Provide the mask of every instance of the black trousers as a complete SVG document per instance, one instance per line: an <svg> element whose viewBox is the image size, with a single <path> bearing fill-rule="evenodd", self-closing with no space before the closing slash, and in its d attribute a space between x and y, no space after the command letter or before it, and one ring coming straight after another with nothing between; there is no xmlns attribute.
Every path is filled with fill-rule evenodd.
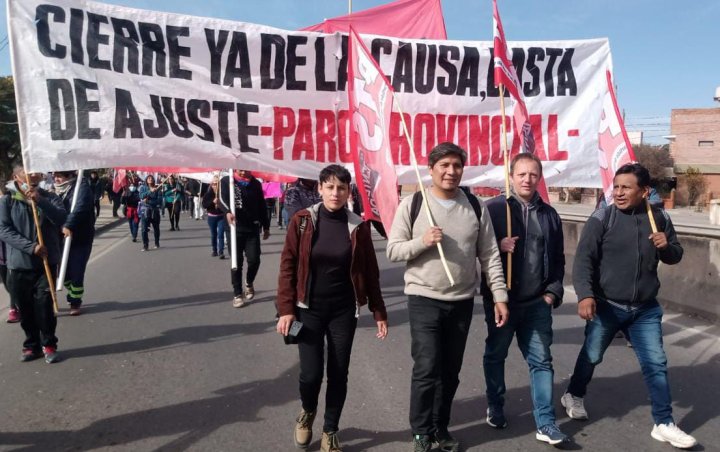
<svg viewBox="0 0 720 452"><path fill-rule="evenodd" d="M71 305L78 306L82 304L82 300L84 293L84 278L88 262L91 256L93 241L86 243L80 243L72 242L69 255L64 283L67 293L66 299Z"/></svg>
<svg viewBox="0 0 720 452"><path fill-rule="evenodd" d="M299 309L298 318L303 324L298 344L300 363L299 387L302 405L304 411L316 411L324 373L325 342L327 339L327 383L323 432L334 432L339 430L339 422L346 398L348 374L352 346L357 325L356 306L352 303L331 304L314 309Z"/></svg>
<svg viewBox="0 0 720 452"><path fill-rule="evenodd" d="M45 271L41 269L37 271L8 270L8 290L16 301L21 317L21 326L25 333L26 338L23 344L23 349L32 349L39 353L42 346L56 346L58 340L55 334L57 323L53 310L52 298L49 290L49 286ZM53 270L53 280L56 274Z"/></svg>
<svg viewBox="0 0 720 452"><path fill-rule="evenodd" d="M237 269L231 271L231 280L235 296L243 295L243 280L242 276L243 262L244 256L247 260L247 265L246 284L252 286L259 270L261 260L260 233L259 231L244 231L239 228L236 229L237 245Z"/></svg>
<svg viewBox="0 0 720 452"><path fill-rule="evenodd" d="M172 203L169 203L165 205L168 214L168 218L170 222L171 228L174 229L179 228L179 222L181 211L181 203L179 200Z"/></svg>
<svg viewBox="0 0 720 452"><path fill-rule="evenodd" d="M154 208L149 211L141 220L141 235L144 248L148 248L149 244L149 231L151 224L153 229L155 245L159 247L160 233L160 208Z"/></svg>
<svg viewBox="0 0 720 452"><path fill-rule="evenodd" d="M7 266L3 264L4 265L0 265L0 278L6 290L10 293L7 287L7 277L8 271ZM10 303L9 305L10 309L17 309L17 307L15 301L12 296L11 298L10 296Z"/></svg>
<svg viewBox="0 0 720 452"><path fill-rule="evenodd" d="M410 408L410 423L413 434L429 435L439 429L447 429L450 419L451 407L459 382L458 376L462 366L464 352L473 312L473 299L459 301L447 302L410 294L408 302L412 357L414 362L412 374Z"/></svg>

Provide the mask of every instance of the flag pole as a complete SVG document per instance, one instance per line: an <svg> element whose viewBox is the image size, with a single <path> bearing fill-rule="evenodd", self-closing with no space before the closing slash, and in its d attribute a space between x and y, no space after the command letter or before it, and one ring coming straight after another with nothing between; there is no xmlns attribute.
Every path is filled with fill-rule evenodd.
<svg viewBox="0 0 720 452"><path fill-rule="evenodd" d="M404 134L409 146L410 150L411 161L416 175L422 196L424 209L427 215L430 226L435 227L436 225L431 212L427 198L427 193L422 181L414 151L412 140L411 140L400 104L394 92L391 89L395 105L400 115L402 125ZM443 267L450 282L450 287L454 286L455 282L450 271L442 245L439 241L437 247Z"/></svg>
<svg viewBox="0 0 720 452"><path fill-rule="evenodd" d="M47 256L42 258L46 277L48 281L48 284L53 304L53 311L56 317L58 312L58 304L54 281L47 257ZM30 197L31 208L36 228L38 244L42 247L44 247L44 241L40 225L40 222L36 202ZM29 174L25 169L26 182L29 188L31 187L31 183Z"/></svg>
<svg viewBox="0 0 720 452"><path fill-rule="evenodd" d="M510 186L509 177L510 173L506 125L506 119L504 99L504 85L500 84L499 86L502 123L502 133L503 137L502 141L504 161L505 184L506 204L506 212L507 238L512 238L511 212L509 203L510 191ZM508 252L507 255L507 288L511 290L512 278L512 253Z"/></svg>
<svg viewBox="0 0 720 452"><path fill-rule="evenodd" d="M62 291L67 268L70 250L72 242L72 235L70 235L65 237L62 257L58 273L56 286L56 292ZM79 196L80 188L83 178L83 170L79 168L72 199L70 213L74 213L77 202Z"/></svg>
<svg viewBox="0 0 720 452"><path fill-rule="evenodd" d="M657 233L658 231L656 223L652 209L649 199L646 199L646 204L647 212L651 227L653 233Z"/></svg>
<svg viewBox="0 0 720 452"><path fill-rule="evenodd" d="M238 267L237 264L238 260L237 251L236 223L235 212L235 201L234 178L234 168L229 168L229 206L230 212L233 216L234 220L232 223L228 222L230 230L230 241L231 263L231 269L236 271ZM218 182L218 190L220 193L221 185Z"/></svg>

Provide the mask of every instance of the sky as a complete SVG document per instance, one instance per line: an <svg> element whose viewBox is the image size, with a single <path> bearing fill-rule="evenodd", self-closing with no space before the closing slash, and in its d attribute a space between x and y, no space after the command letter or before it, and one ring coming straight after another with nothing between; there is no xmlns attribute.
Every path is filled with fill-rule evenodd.
<svg viewBox="0 0 720 452"><path fill-rule="evenodd" d="M701 108L720 107L713 99L716 87L720 87L720 0L571 0L497 0L507 39L511 41L534 41L609 38L619 105L625 116L627 130L643 130L645 141L655 144L663 144L667 142L662 136L669 134L670 115L673 108ZM320 22L324 19L348 14L348 2L343 0L112 0L104 2L137 8L255 23L293 30ZM487 41L492 40L492 0L441 0L449 39ZM11 75L9 49L6 45L7 25L5 4L0 22L0 75ZM354 12L387 3L387 0L353 0L352 5Z"/></svg>

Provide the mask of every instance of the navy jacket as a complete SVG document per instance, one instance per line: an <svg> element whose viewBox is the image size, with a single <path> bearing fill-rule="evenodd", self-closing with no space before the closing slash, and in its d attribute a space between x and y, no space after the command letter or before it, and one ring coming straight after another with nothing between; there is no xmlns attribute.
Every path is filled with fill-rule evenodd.
<svg viewBox="0 0 720 452"><path fill-rule="evenodd" d="M544 289L538 295L545 293L552 293L555 297L554 307L560 306L564 293L563 282L565 271L564 240L561 219L554 208L539 199L537 203L537 216L545 243L543 261L544 274L542 276ZM521 268L520 261L524 255L525 237L519 232L524 230L524 224L522 214L522 207L519 201L512 197L509 201L511 208L511 221L513 236L519 236L512 255L513 269L513 279L523 276L517 274L517 269ZM498 243L507 236L506 198L503 194L486 202L486 206L491 218L496 238ZM482 290L484 301L492 303L492 296L483 280ZM504 273L507 279L507 253L501 253ZM509 303L513 303L513 289L508 292Z"/></svg>
<svg viewBox="0 0 720 452"><path fill-rule="evenodd" d="M65 209L68 213L67 218L63 226L72 231L72 245L85 245L93 242L95 232L94 225L95 221L94 210L94 198L92 189L84 178L81 183L77 201L74 209L71 210L74 193L77 188L77 181L61 198Z"/></svg>

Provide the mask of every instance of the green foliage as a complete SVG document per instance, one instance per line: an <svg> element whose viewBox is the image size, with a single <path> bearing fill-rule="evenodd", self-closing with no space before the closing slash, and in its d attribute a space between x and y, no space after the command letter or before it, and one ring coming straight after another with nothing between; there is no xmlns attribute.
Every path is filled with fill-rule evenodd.
<svg viewBox="0 0 720 452"><path fill-rule="evenodd" d="M669 147L666 145L660 146L643 144L634 146L633 148L637 161L647 168L650 174L653 185L666 179L666 168L674 168L674 161L669 152Z"/></svg>
<svg viewBox="0 0 720 452"><path fill-rule="evenodd" d="M11 76L0 77L0 182L4 187L4 182L8 180L11 175L13 166L18 163L22 162L21 148L20 144L19 131L17 123L17 110L15 97L14 84Z"/></svg>

